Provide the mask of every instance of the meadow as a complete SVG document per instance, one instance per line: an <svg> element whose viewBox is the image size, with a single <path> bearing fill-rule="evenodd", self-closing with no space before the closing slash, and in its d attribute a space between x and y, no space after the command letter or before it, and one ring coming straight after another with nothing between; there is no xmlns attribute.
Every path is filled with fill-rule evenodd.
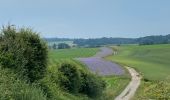
<svg viewBox="0 0 170 100"><path fill-rule="evenodd" d="M49 58L52 59L65 59L68 58L66 59L71 58L86 57L89 57L95 55L98 50L99 52L99 48L73 48L69 49L61 49L53 50L49 50Z"/></svg>
<svg viewBox="0 0 170 100"><path fill-rule="evenodd" d="M143 81L140 87L137 92L136 96L135 96L134 100L139 99L149 99L147 98L156 99L165 99L170 98L166 95L170 92L170 88L168 83L170 74L169 75L170 69L170 63L169 58L170 60L170 54L169 49L170 51L170 45L168 44L163 44L159 45L126 45L118 47L113 47L113 49L118 51L118 54L113 56L108 57L107 59L114 61L125 66L129 66L134 68L139 72L140 72L143 78Z"/></svg>

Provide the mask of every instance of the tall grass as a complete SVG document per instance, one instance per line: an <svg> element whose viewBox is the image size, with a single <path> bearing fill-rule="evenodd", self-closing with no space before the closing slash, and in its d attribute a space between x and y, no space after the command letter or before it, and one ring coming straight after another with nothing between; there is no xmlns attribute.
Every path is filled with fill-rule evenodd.
<svg viewBox="0 0 170 100"><path fill-rule="evenodd" d="M42 90L40 88L33 85L28 84L21 80L17 78L17 76L9 70L7 69L0 69L0 100L46 100L46 96Z"/></svg>

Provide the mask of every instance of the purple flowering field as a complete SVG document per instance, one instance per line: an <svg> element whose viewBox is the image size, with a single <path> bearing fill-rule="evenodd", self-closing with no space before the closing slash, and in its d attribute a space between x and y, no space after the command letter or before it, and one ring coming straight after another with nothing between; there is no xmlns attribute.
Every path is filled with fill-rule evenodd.
<svg viewBox="0 0 170 100"><path fill-rule="evenodd" d="M77 58L78 60L82 62L86 65L87 65L87 66L91 71L99 74L100 75L120 75L124 74L124 71L122 67L117 64L110 61L104 60L103 57L105 57L109 55L113 54L113 50L110 48L102 47L100 52L96 53L97 54L93 57L85 58Z"/></svg>

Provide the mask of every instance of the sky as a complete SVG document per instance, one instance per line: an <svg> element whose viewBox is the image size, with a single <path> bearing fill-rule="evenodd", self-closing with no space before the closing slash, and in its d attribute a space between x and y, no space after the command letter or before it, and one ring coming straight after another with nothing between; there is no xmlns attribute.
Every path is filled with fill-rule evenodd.
<svg viewBox="0 0 170 100"><path fill-rule="evenodd" d="M163 35L170 34L170 0L0 0L0 26L9 24L14 24L18 27L27 27L31 28L35 31L39 32L40 36L45 37L50 37L71 38L87 38L110 37L122 37L127 38L132 37L130 38L141 37L151 35Z"/></svg>

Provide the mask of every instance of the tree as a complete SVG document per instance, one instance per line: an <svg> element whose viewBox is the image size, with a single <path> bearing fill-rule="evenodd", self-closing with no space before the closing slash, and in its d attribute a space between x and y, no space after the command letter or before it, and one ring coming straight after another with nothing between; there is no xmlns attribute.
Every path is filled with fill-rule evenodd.
<svg viewBox="0 0 170 100"><path fill-rule="evenodd" d="M65 43L59 43L58 45L58 49L67 49L71 47L67 44Z"/></svg>
<svg viewBox="0 0 170 100"><path fill-rule="evenodd" d="M16 28L9 25L10 26L5 27L4 26L0 35L0 64L2 67L3 68L7 68L11 69L19 75L20 77L25 79L30 82L34 82L36 80L41 79L44 75L46 71L47 61L47 47L46 43L42 41L37 33L28 28L24 28L16 29Z"/></svg>
<svg viewBox="0 0 170 100"><path fill-rule="evenodd" d="M57 49L57 45L54 43L52 47L53 49Z"/></svg>

